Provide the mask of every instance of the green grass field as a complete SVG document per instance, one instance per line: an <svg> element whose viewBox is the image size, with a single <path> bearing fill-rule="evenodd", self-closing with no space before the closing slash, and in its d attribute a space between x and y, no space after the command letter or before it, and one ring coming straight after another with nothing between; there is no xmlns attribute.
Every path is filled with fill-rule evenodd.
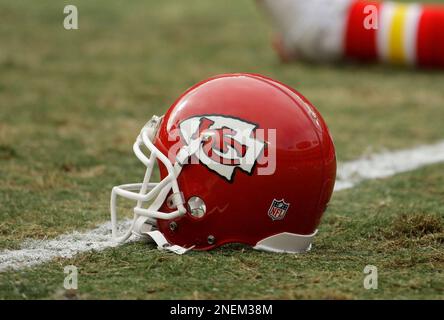
<svg viewBox="0 0 444 320"><path fill-rule="evenodd" d="M444 138L444 72L420 71L384 66L280 64L270 46L271 29L251 0L127 1L1 1L0 5L0 186L0 251L18 249L24 239L47 239L66 233L88 230L109 219L109 197L112 186L142 179L144 170L132 152L132 144L140 129L152 114L163 114L176 97L189 86L212 75L230 72L254 72L273 77L298 89L316 105L328 123L335 141L339 162L384 150L394 150L438 141ZM80 254L71 259L58 259L31 268L0 273L0 299L108 298L173 299L297 299L301 298L342 299L444 299L444 164L437 164L390 178L365 182L352 189L335 193L310 253L298 256L257 252L240 245L232 245L209 252L193 252L180 256L158 251L153 244L131 243L104 251ZM63 28L63 6L74 3L79 9L79 30L68 31ZM79 268L79 289L75 292L65 292L63 267L73 264ZM366 290L363 286L365 265L378 266L379 286L377 290Z"/></svg>

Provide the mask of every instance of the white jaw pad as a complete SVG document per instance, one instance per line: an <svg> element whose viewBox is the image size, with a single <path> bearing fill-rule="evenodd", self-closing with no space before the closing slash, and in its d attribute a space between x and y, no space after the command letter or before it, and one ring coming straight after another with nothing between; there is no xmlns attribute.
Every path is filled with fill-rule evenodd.
<svg viewBox="0 0 444 320"><path fill-rule="evenodd" d="M258 242L253 248L259 250L270 252L283 253L301 253L306 252L310 250L312 241L317 232L317 229L313 234L307 235L302 235L284 232L263 239Z"/></svg>

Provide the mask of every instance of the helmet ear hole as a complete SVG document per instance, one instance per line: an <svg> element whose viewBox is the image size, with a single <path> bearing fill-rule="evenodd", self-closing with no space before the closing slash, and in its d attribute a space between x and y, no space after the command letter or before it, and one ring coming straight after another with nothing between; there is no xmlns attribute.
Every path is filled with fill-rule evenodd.
<svg viewBox="0 0 444 320"><path fill-rule="evenodd" d="M200 197L194 196L190 198L189 197L187 204L190 213L193 217L198 218L202 218L206 213L206 204Z"/></svg>

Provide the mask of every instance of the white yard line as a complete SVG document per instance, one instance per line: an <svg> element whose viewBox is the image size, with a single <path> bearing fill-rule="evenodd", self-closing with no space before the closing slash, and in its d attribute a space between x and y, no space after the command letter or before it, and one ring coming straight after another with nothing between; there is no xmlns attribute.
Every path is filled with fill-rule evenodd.
<svg viewBox="0 0 444 320"><path fill-rule="evenodd" d="M28 239L23 242L20 250L5 250L0 253L0 272L10 269L19 269L43 263L51 260L57 257L66 258L70 258L79 253L93 250L100 251L107 248L118 246L118 244L110 238L111 223L109 222L103 224L92 230L87 231L83 233L77 232L60 236L49 240L40 240ZM118 227L123 228L130 226L130 220L126 220Z"/></svg>
<svg viewBox="0 0 444 320"><path fill-rule="evenodd" d="M411 171L416 169L422 167L436 163L444 162L444 140L435 144L419 146L415 148L376 154L352 161L339 164L338 169L335 187L335 191L338 191L354 187L357 184L365 180L384 178L392 176L396 174Z"/></svg>
<svg viewBox="0 0 444 320"><path fill-rule="evenodd" d="M411 171L424 166L440 162L444 162L444 141L435 144L416 147L416 148L377 154L352 161L343 163L338 165L337 180L334 191L338 191L350 188L365 180L375 179L388 177L399 173ZM47 262L57 257L66 258L70 258L79 253L95 250L98 251L119 245L110 239L110 223L105 223L92 230L82 233L77 232L70 234L60 236L51 240L26 240L19 250L5 250L0 253L0 272L9 269L19 269ZM128 226L130 221L125 221L122 226Z"/></svg>

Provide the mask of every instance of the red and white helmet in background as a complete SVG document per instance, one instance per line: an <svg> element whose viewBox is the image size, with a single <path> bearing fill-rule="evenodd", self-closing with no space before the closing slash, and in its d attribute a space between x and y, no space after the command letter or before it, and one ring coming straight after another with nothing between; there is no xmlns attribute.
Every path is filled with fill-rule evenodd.
<svg viewBox="0 0 444 320"><path fill-rule="evenodd" d="M289 61L299 59L311 60L318 62L333 62L341 59L363 61L379 61L393 64L432 68L444 68L444 4L408 3L396 1L352 0L256 0L270 19L277 34L275 41L275 47L283 61Z"/></svg>
<svg viewBox="0 0 444 320"><path fill-rule="evenodd" d="M246 74L225 74L203 81L186 91L169 109L163 117L154 117L143 128L134 145L134 152L147 169L142 183L113 187L111 199L111 213L114 237L121 241L128 239L132 233L150 235L159 245L183 254L183 248L209 250L227 243L244 243L258 249L275 252L302 252L309 250L318 225L330 199L335 182L336 162L334 146L325 122L312 104L300 94L286 85L260 75ZM116 195L137 201L134 211L134 218L131 228L122 236L117 236ZM160 171L160 182L154 184L150 180L156 160ZM145 155L141 148L146 147L151 154Z"/></svg>

